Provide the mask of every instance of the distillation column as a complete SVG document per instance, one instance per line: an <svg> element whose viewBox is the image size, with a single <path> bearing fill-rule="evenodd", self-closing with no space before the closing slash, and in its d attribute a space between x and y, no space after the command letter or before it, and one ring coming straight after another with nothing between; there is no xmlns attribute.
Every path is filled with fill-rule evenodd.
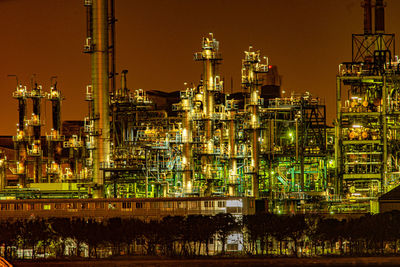
<svg viewBox="0 0 400 267"><path fill-rule="evenodd" d="M206 183L206 187L203 195L211 195L213 188L213 179L212 174L214 146L214 128L213 118L215 107L214 103L216 91L220 91L222 87L222 83L216 73L216 67L221 59L219 52L218 54L219 43L214 39L211 33L209 38L203 38L202 45L202 52L195 53L194 58L199 61L203 61L203 85L202 92L203 114L205 122L205 139L203 143L205 147L201 161L202 163L202 170Z"/></svg>
<svg viewBox="0 0 400 267"><path fill-rule="evenodd" d="M61 102L62 98L61 93L57 88L57 83L55 82L53 86L52 86L48 95L48 99L51 101L52 107L52 127L50 135L47 136L48 146L48 157L47 176L48 182L53 182L59 178L60 172L60 161L56 155L61 155L61 148L62 144L61 142L65 139L60 135L61 125Z"/></svg>
<svg viewBox="0 0 400 267"><path fill-rule="evenodd" d="M13 92L13 97L18 100L18 111L19 115L18 116L17 135L13 137L13 139L16 151L16 174L18 175L19 179L18 183L20 187L25 187L26 183L26 171L25 167L27 154L26 146L26 142L27 138L26 137L25 124L27 109L27 103L26 98L27 92L26 88L21 85L17 85L16 91Z"/></svg>
<svg viewBox="0 0 400 267"><path fill-rule="evenodd" d="M92 37L93 47L93 51L91 55L93 98L93 103L94 129L96 133L95 142L95 149L93 155L93 181L95 185L94 196L96 199L104 196L103 187L103 173L100 169L100 165L107 162L110 154L110 130L109 107L109 80L108 47L108 0L93 0L92 7L92 29L93 33Z"/></svg>
<svg viewBox="0 0 400 267"><path fill-rule="evenodd" d="M33 110L32 117L29 123L33 130L33 141L32 146L28 154L34 158L35 165L34 166L34 183L38 183L41 182L42 170L41 165L42 165L41 142L41 99L46 95L42 92L42 88L35 83L34 87L30 93L29 97L32 98L33 104Z"/></svg>
<svg viewBox="0 0 400 267"><path fill-rule="evenodd" d="M228 146L230 161L229 177L228 190L229 196L236 196L237 194L237 179L238 175L237 170L237 157L236 134L236 112L237 112L234 108L234 100L231 100L229 114L229 141Z"/></svg>
<svg viewBox="0 0 400 267"><path fill-rule="evenodd" d="M249 101L246 105L246 110L250 116L250 122L247 128L249 129L250 133L251 154L250 167L248 172L251 176L251 191L250 195L259 198L259 155L260 149L259 134L260 130L259 115L259 107L261 103L259 88L261 84L258 75L260 73L264 73L268 71L268 64L262 64L260 58L260 51L251 51L251 46L249 51L245 51L245 58L242 62L242 84L244 88L249 90L250 97Z"/></svg>
<svg viewBox="0 0 400 267"><path fill-rule="evenodd" d="M193 159L192 154L192 119L191 115L192 101L192 90L188 89L186 92L186 96L182 100L182 109L184 113L183 120L183 131L182 135L183 149L183 161L182 159L183 167L183 179L182 183L183 187L183 194L192 194L192 187L193 183L192 178L192 163Z"/></svg>

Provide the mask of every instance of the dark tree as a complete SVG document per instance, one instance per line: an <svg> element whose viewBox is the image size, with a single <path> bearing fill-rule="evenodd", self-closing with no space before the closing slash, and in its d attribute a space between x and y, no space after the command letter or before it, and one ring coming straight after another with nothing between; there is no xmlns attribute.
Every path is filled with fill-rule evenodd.
<svg viewBox="0 0 400 267"><path fill-rule="evenodd" d="M238 223L232 215L227 213L220 213L216 215L215 215L213 219L213 223L215 224L216 229L216 233L222 245L222 249L221 254L225 254L225 248L228 236L232 233L237 230L239 225Z"/></svg>

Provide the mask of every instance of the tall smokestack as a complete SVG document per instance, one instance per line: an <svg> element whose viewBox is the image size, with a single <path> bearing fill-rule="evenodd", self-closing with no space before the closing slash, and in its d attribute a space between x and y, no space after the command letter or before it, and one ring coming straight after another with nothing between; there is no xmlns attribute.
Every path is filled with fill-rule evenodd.
<svg viewBox="0 0 400 267"><path fill-rule="evenodd" d="M108 162L108 157L110 154L110 140L109 99L109 89L108 36L108 0L93 0L92 9L93 42L94 50L91 56L92 79L94 118L94 128L96 132L96 148L93 154L93 182L97 185L93 196L96 198L104 197L103 183L104 184L102 171L100 171L100 162Z"/></svg>
<svg viewBox="0 0 400 267"><path fill-rule="evenodd" d="M378 33L384 33L385 31L385 20L384 9L384 5L383 0L376 0L375 11L375 32Z"/></svg>
<svg viewBox="0 0 400 267"><path fill-rule="evenodd" d="M372 14L371 0L364 0L364 2L362 5L364 8L364 34L371 34L372 32L372 17L371 12Z"/></svg>

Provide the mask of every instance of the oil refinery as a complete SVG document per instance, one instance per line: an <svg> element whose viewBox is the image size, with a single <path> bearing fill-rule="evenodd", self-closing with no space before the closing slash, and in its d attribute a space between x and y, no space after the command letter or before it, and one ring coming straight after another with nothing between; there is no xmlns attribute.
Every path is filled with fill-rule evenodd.
<svg viewBox="0 0 400 267"><path fill-rule="evenodd" d="M1 137L0 184L0 199L109 198L174 198L241 197L262 200L264 210L279 213L313 212L330 213L355 213L378 212L378 198L400 184L400 62L395 53L395 36L385 32L385 5L382 0L363 0L364 33L352 35L352 61L340 63L336 79L336 118L333 126L327 125L325 102L317 96L307 93L284 95L278 70L260 50L251 46L243 53L240 92L233 92L224 87L224 78L218 73L223 60L218 40L212 33L202 38L198 51L193 56L195 63L202 66L201 78L197 84L188 85L180 91L172 92L150 91L128 88L128 70L117 71L115 56L115 9L113 0L84 0L87 13L87 36L82 50L91 60L91 84L86 87L87 114L82 114L83 121L61 121L62 90L54 78L48 91L35 81L28 87L18 82L12 97L17 100L18 110L17 132L11 141ZM52 129L46 134L42 128L44 121L41 110L44 101L51 101Z"/></svg>

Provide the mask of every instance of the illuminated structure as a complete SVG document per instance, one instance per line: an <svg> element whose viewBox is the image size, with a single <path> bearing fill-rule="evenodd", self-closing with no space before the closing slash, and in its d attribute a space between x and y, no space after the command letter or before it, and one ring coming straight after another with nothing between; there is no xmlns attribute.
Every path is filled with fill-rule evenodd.
<svg viewBox="0 0 400 267"><path fill-rule="evenodd" d="M242 88L245 93L229 95L223 92L223 82L217 71L222 59L219 49L219 44L212 34L202 39L202 51L194 54L194 59L203 63L202 77L198 85L179 92L179 98L173 100L172 110L158 109L156 100L152 100L146 92L140 89L131 91L127 85L127 71L121 71L121 87L115 86L115 59L113 38L114 26L113 1L96 0L85 2L88 18L88 30L84 51L92 56L92 84L87 86L86 99L89 105L89 113L83 124L84 133L64 137L60 132L60 104L62 97L55 82L49 93L43 93L37 85L31 92L19 86L13 96L19 101L20 120L18 134L14 139L17 153L14 173L19 176L19 187L36 188L42 192L53 188L59 190L59 196L127 197L222 196L277 197L276 192L314 191L302 177L311 172L307 166L327 165L318 161L310 151L325 151L325 143L318 138L325 140L325 121L324 106L317 100L308 95L273 100L263 103L261 84L270 67L266 59L263 63L259 51L247 50L242 63ZM40 100L45 96L52 103L53 127L45 145L40 140ZM34 97L34 117L39 120L26 124L26 99ZM318 180L318 190L322 191L326 188L324 172L317 168L315 177L309 180ZM283 120L288 120L291 127L289 139L280 137L283 132ZM42 162L46 162L44 180L40 171ZM293 199L293 195L283 194L280 198ZM290 103L290 107L281 105L282 101ZM305 143L311 143L314 148L306 148ZM32 128L32 134L28 133L29 124ZM296 144L292 151L289 144ZM290 183L287 175L291 171ZM322 106L322 116L319 110Z"/></svg>
<svg viewBox="0 0 400 267"><path fill-rule="evenodd" d="M399 63L394 54L394 34L386 34L384 26L384 5L382 0L377 0L375 6L375 32L372 31L371 14L371 0L365 0L364 5L364 34L353 34L353 47L352 62L345 62L339 66L339 74L337 78L337 111L335 153L337 169L336 173L337 181L336 189L338 194L348 199L353 199L360 203L368 204L382 194L390 190L399 184L399 150L400 138L398 130L400 120L399 105Z"/></svg>
<svg viewBox="0 0 400 267"><path fill-rule="evenodd" d="M398 89L399 64L394 59L394 35L384 33L383 2L377 0L375 7L375 33L371 26L371 1L364 1L365 18L364 35L353 35L353 62L340 64L337 80L337 118L334 131L326 126L326 107L322 101L308 93L280 97L279 86L265 83L268 73L274 69L260 53L251 47L245 52L241 72L241 93L227 94L217 70L223 59L219 51L219 43L212 34L202 39L200 52L194 53L194 60L203 63L203 71L198 86L189 86L182 91L170 93L129 89L127 82L128 71L122 70L120 87L116 85L114 30L114 0L86 0L85 5L88 17L87 37L83 51L91 56L92 84L85 90L90 112L79 130L67 135L61 128L61 93L54 82L49 93L43 92L41 87L35 84L30 91L18 83L13 97L18 100L19 116L17 135L13 138L16 157L14 161L0 160L1 196L14 196L29 191L22 197L29 197L47 192L49 197L140 198L167 197L250 197L267 199L269 208L279 212L293 212L316 208L313 203L317 203L320 211L337 210L348 211L352 209L367 211L369 202L398 184L400 137L397 132L400 116ZM41 135L41 98L47 98L52 104L52 129L44 141ZM33 99L32 118L27 119L27 99ZM5 176L7 166L19 182L13 182ZM264 92L265 88L278 88L278 93Z"/></svg>
<svg viewBox="0 0 400 267"><path fill-rule="evenodd" d="M256 52L250 51L251 46L249 50L245 52L245 58L242 62L242 84L244 88L249 91L249 97L245 106L245 112L248 113L247 121L244 125L245 129L249 131L250 147L250 158L247 162L247 172L250 176L252 195L258 198L259 196L259 163L260 143L262 143L260 137L260 119L259 110L263 103L260 94L259 88L261 84L260 81L259 73L266 73L268 70L268 64L261 64L260 55L259 51Z"/></svg>
<svg viewBox="0 0 400 267"><path fill-rule="evenodd" d="M270 179L262 179L268 183L261 185L269 191L271 199L305 199L309 196L319 196L326 200L328 196L327 191L329 185L327 182L327 173L329 158L326 142L327 138L325 112L325 107L319 99L313 97L309 94L293 96L289 98L271 99L264 115L264 120L262 140L265 140L261 148L261 152L265 159L263 171L262 174Z"/></svg>
<svg viewBox="0 0 400 267"><path fill-rule="evenodd" d="M51 101L52 109L52 128L50 134L46 136L47 142L47 182L49 183L57 181L60 179L61 169L61 153L63 144L65 137L61 135L61 101L63 98L60 91L57 88L57 83L54 83L50 90L49 94L47 94L47 98ZM74 171L77 171L76 166Z"/></svg>
<svg viewBox="0 0 400 267"><path fill-rule="evenodd" d="M93 96L89 119L94 129L90 133L94 141L94 147L91 151L93 178L94 197L102 197L104 194L104 181L105 175L102 170L101 165L106 165L109 163L110 147L110 129L109 106L109 46L109 27L108 23L109 13L108 9L110 5L113 6L108 0L98 0L94 1L85 1L85 5L87 9L88 17L88 27L87 46L84 51L91 54L92 85L92 90Z"/></svg>

